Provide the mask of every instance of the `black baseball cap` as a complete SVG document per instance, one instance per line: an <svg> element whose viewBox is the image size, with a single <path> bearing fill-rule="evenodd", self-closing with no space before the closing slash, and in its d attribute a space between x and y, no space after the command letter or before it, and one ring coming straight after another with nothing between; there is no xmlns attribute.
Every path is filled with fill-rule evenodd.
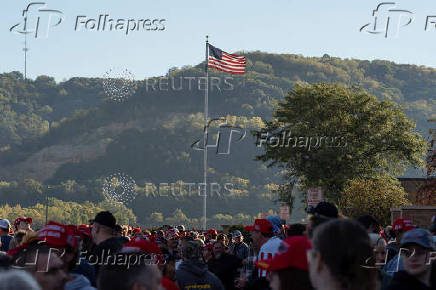
<svg viewBox="0 0 436 290"><path fill-rule="evenodd" d="M106 226L112 229L115 229L116 225L116 220L112 213L108 211L101 211L103 212L99 212L93 220L91 220L91 223L98 223L98 224Z"/></svg>
<svg viewBox="0 0 436 290"><path fill-rule="evenodd" d="M338 211L336 207L336 206L331 203L323 201L324 202L317 203L319 204L315 207L312 207L308 209L308 213L312 214L317 215L328 218L338 218Z"/></svg>

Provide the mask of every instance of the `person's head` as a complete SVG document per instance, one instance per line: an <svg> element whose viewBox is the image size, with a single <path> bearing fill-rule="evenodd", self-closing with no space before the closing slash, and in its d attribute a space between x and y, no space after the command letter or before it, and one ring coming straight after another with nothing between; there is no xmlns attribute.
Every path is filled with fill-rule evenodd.
<svg viewBox="0 0 436 290"><path fill-rule="evenodd" d="M223 233L220 233L217 237L217 241L221 241L224 245L225 246L229 245L228 244L228 242L227 235Z"/></svg>
<svg viewBox="0 0 436 290"><path fill-rule="evenodd" d="M336 207L336 206L331 203L327 202L321 202L316 205L316 207L311 207L308 211L309 215L310 213L309 221L306 227L306 233L310 239L312 237L314 229L321 224L327 221L338 218L338 211Z"/></svg>
<svg viewBox="0 0 436 290"><path fill-rule="evenodd" d="M375 285L375 279L374 270L364 266L368 264L368 258L372 257L372 252L369 237L366 231L360 224L355 221L349 220L335 219L323 223L314 229L312 243L313 249L308 253L310 278L314 287L318 289L346 289L361 290L372 289Z"/></svg>
<svg viewBox="0 0 436 290"><path fill-rule="evenodd" d="M424 229L414 229L405 233L402 238L400 245L400 255L402 256L404 268L406 272L413 276L418 276L425 273L431 271L431 252L436 250L433 238L430 232Z"/></svg>
<svg viewBox="0 0 436 290"><path fill-rule="evenodd" d="M250 226L245 226L245 230L250 231L251 237L253 241L254 247L259 248L273 236L273 227L271 223L271 222L266 219L255 219L254 225Z"/></svg>
<svg viewBox="0 0 436 290"><path fill-rule="evenodd" d="M185 226L184 225L180 225L176 227L178 228L176 229L178 229L180 233L183 233L185 230Z"/></svg>
<svg viewBox="0 0 436 290"><path fill-rule="evenodd" d="M234 243L241 243L243 241L243 237L242 233L238 230L234 230L236 231L233 231L232 238Z"/></svg>
<svg viewBox="0 0 436 290"><path fill-rule="evenodd" d="M374 247L375 259L377 264L379 265L383 265L386 261L386 244L384 243L376 243L376 244Z"/></svg>
<svg viewBox="0 0 436 290"><path fill-rule="evenodd" d="M165 234L167 242L167 246L169 249L173 249L177 248L179 241L180 235L179 237L178 231L173 230L175 229L169 229L171 230L167 230Z"/></svg>
<svg viewBox="0 0 436 290"><path fill-rule="evenodd" d="M67 276L64 270L64 264L60 257L61 253L56 249L49 246L43 242L36 242L31 244L26 248L19 251L13 258L13 267L26 270L34 277L42 289L47 290L63 290L66 282Z"/></svg>
<svg viewBox="0 0 436 290"><path fill-rule="evenodd" d="M146 260L142 259L140 253L119 253L116 260L127 261L126 263L116 263L113 265L110 263L104 265L100 268L98 277L97 278L97 286L99 290L157 290L161 289L161 281L162 275L156 264L149 264Z"/></svg>
<svg viewBox="0 0 436 290"><path fill-rule="evenodd" d="M303 236L306 229L306 226L302 224L298 223L294 224L291 224L287 230L287 237L298 236Z"/></svg>
<svg viewBox="0 0 436 290"><path fill-rule="evenodd" d="M0 222L0 236L4 236L9 234L11 225L10 224L9 220L5 219L1 219Z"/></svg>
<svg viewBox="0 0 436 290"><path fill-rule="evenodd" d="M183 243L182 244L182 255L184 260L198 260L202 258L202 247L199 242L195 241L187 241Z"/></svg>
<svg viewBox="0 0 436 290"><path fill-rule="evenodd" d="M214 228L207 230L206 234L205 235L207 239L212 240L216 240L218 233L216 230L217 229L212 229Z"/></svg>
<svg viewBox="0 0 436 290"><path fill-rule="evenodd" d="M27 217L21 216L23 217L18 217L14 222L15 231L16 230L24 230L28 231L32 229L30 227L32 223L32 218L28 217Z"/></svg>
<svg viewBox="0 0 436 290"><path fill-rule="evenodd" d="M222 257L222 256L225 252L225 246L223 242L219 240L218 240L213 243L213 251L214 257L218 259Z"/></svg>
<svg viewBox="0 0 436 290"><path fill-rule="evenodd" d="M58 252L62 254L59 255L64 263L64 269L67 273L71 271L75 268L78 257L78 251L80 240L80 233L76 225L64 225L56 222L50 221L43 227L38 231L38 234L35 240L37 241L46 243L49 246L53 248Z"/></svg>
<svg viewBox="0 0 436 290"><path fill-rule="evenodd" d="M195 231L191 231L190 233L189 231L189 236L190 236L195 240L199 240L199 233Z"/></svg>
<svg viewBox="0 0 436 290"><path fill-rule="evenodd" d="M367 214L362 214L357 220L358 222L362 224L362 226L366 229L368 233L377 233L378 231L379 224L374 218Z"/></svg>
<svg viewBox="0 0 436 290"><path fill-rule="evenodd" d="M266 270L270 273L268 277L270 284L271 290L283 290L292 289L309 290L313 289L309 278L307 256L307 251L312 248L309 239L305 236L295 236L286 239L282 242L278 250L278 252L273 258L257 261L256 264L260 269Z"/></svg>
<svg viewBox="0 0 436 290"><path fill-rule="evenodd" d="M268 216L266 219L270 221L273 226L273 231L274 235L280 235L282 232L283 226L282 222L278 216Z"/></svg>
<svg viewBox="0 0 436 290"><path fill-rule="evenodd" d="M123 236L123 229L121 225L116 224L115 228L114 229L114 234L119 237Z"/></svg>
<svg viewBox="0 0 436 290"><path fill-rule="evenodd" d="M0 271L0 289L18 289L35 290L39 290L41 289L36 280L28 273L24 271L16 270L11 270L7 271Z"/></svg>
<svg viewBox="0 0 436 290"><path fill-rule="evenodd" d="M92 231L91 229L92 238L95 244L98 244L107 239L115 236L116 220L114 216L108 211L102 211L97 214L95 218L92 222Z"/></svg>
<svg viewBox="0 0 436 290"><path fill-rule="evenodd" d="M183 238L182 236L178 242L177 247L177 249L179 254L183 259L183 254L182 247L184 243L190 241L194 241L194 239L190 236L183 236Z"/></svg>
<svg viewBox="0 0 436 290"><path fill-rule="evenodd" d="M411 219L406 217L407 218L399 218L395 220L392 226L392 231L394 236L396 240L396 243L399 244L402 239L402 236L407 232L414 229L415 227L412 220Z"/></svg>
<svg viewBox="0 0 436 290"><path fill-rule="evenodd" d="M291 268L288 268L270 272L268 277L269 283L271 290L287 290L289 289L310 290L314 289L311 284L309 277L308 272L303 270Z"/></svg>

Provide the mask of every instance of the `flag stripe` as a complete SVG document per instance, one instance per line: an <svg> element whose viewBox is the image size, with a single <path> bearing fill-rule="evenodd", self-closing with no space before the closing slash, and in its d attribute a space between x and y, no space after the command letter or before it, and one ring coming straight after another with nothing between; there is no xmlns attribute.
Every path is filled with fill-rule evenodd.
<svg viewBox="0 0 436 290"><path fill-rule="evenodd" d="M209 63L209 67L210 66L214 65L212 66L220 67L224 69L239 71L245 71L245 67L234 67L222 64L222 63L210 61Z"/></svg>
<svg viewBox="0 0 436 290"><path fill-rule="evenodd" d="M223 55L228 55L226 56L231 57L235 59L242 60L245 62L245 57L243 56L239 56L235 54L231 54L229 53L223 52Z"/></svg>
<svg viewBox="0 0 436 290"><path fill-rule="evenodd" d="M227 72L233 74L243 74L246 72L244 71L239 71L224 69L223 68L212 65L209 65L209 67L211 67L221 71Z"/></svg>
<svg viewBox="0 0 436 290"><path fill-rule="evenodd" d="M231 62L225 61L221 61L217 59L210 57L209 59L209 63L221 64L230 68L245 68L245 64L235 64Z"/></svg>

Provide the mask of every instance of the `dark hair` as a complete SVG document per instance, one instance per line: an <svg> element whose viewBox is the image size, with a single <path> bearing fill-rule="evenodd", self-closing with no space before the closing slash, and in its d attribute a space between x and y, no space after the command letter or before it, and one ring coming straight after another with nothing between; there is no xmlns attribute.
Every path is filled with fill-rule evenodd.
<svg viewBox="0 0 436 290"><path fill-rule="evenodd" d="M356 220L366 228L364 229L368 229L372 226L374 226L376 231L378 229L379 223L371 216L367 214L363 214Z"/></svg>
<svg viewBox="0 0 436 290"><path fill-rule="evenodd" d="M261 233L262 236L268 238L270 238L274 236L274 234L272 233Z"/></svg>
<svg viewBox="0 0 436 290"><path fill-rule="evenodd" d="M310 280L308 271L303 270L294 268L286 268L271 272L277 274L279 278L280 284L280 290L313 290L313 288Z"/></svg>
<svg viewBox="0 0 436 290"><path fill-rule="evenodd" d="M111 290L130 290L136 282L139 282L142 276L147 276L146 280L140 281L143 283L150 283L154 274L150 265L142 259L141 254L137 253L119 253L117 256L117 261L135 261L135 263L109 263L105 264L100 268L98 277L97 278L97 285L98 289ZM132 259L133 256L136 259Z"/></svg>
<svg viewBox="0 0 436 290"><path fill-rule="evenodd" d="M16 232L15 233L14 235L15 243L17 246L20 245L23 239L27 232L24 230L20 230Z"/></svg>
<svg viewBox="0 0 436 290"><path fill-rule="evenodd" d="M375 270L366 267L368 259L373 255L368 234L362 226L355 221L351 220L335 219L324 223L314 230L312 242L314 251L321 256L321 260L325 263L334 279L337 280L342 289L351 290L359 290L374 289L375 283Z"/></svg>
<svg viewBox="0 0 436 290"><path fill-rule="evenodd" d="M295 236L303 236L304 234L305 229L306 231L306 226L302 224L298 223L294 224L289 225L289 227L287 231L287 235L288 237Z"/></svg>
<svg viewBox="0 0 436 290"><path fill-rule="evenodd" d="M223 233L220 233L219 235L218 233L217 240L222 240L223 241L228 240L227 237L227 235Z"/></svg>
<svg viewBox="0 0 436 290"><path fill-rule="evenodd" d="M312 238L315 228L324 223L333 219L329 218L322 217L318 215L312 215L309 220L311 221L312 225L309 229L308 231L308 235L311 239Z"/></svg>
<svg viewBox="0 0 436 290"><path fill-rule="evenodd" d="M10 266L12 262L12 258L5 252L0 252L0 271L3 270L7 270Z"/></svg>
<svg viewBox="0 0 436 290"><path fill-rule="evenodd" d="M194 239L192 236L188 235L184 236L183 235L180 239L180 241L184 242L187 241L193 241Z"/></svg>

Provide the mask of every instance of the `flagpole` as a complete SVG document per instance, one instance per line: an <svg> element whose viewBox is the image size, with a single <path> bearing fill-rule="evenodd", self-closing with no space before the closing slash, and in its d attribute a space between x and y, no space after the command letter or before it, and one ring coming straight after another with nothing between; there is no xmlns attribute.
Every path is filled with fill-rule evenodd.
<svg viewBox="0 0 436 290"><path fill-rule="evenodd" d="M203 138L204 150L203 161L204 165L203 180L204 185L203 206L203 230L207 230L207 151L208 123L207 125L208 119L208 36L206 36L206 55L205 53L206 60L205 64L206 78L205 95L204 116L204 134Z"/></svg>

